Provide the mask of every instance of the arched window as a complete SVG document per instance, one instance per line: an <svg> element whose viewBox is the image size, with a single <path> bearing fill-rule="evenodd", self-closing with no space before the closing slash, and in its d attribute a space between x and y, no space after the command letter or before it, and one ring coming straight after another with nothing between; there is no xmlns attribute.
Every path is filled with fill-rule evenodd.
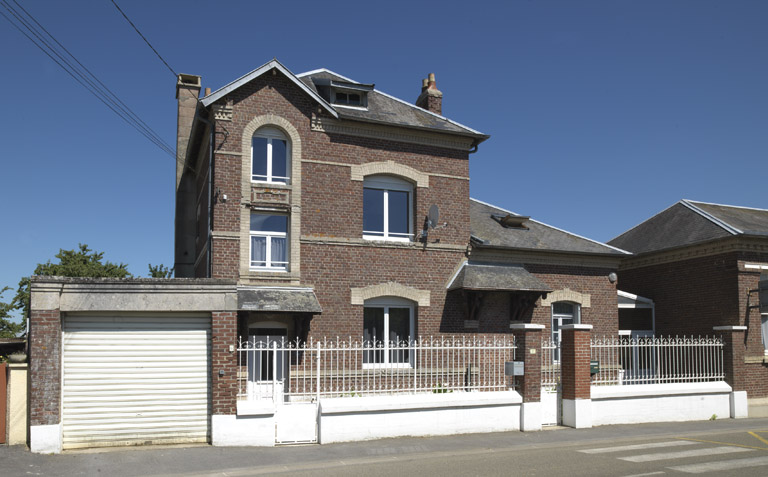
<svg viewBox="0 0 768 477"><path fill-rule="evenodd" d="M290 142L285 134L279 128L265 127L258 130L253 136L251 149L252 177L253 182L281 183L286 184L290 182L291 158Z"/></svg>
<svg viewBox="0 0 768 477"><path fill-rule="evenodd" d="M381 364L386 365L397 365L410 366L412 356L408 347L415 338L414 303L409 300L397 297L380 297L366 300L364 307L363 338L369 348L364 352L363 363L369 365Z"/></svg>
<svg viewBox="0 0 768 477"><path fill-rule="evenodd" d="M391 176L376 175L364 178L363 201L363 238L371 240L402 241L411 241L413 237L413 186L410 182Z"/></svg>
<svg viewBox="0 0 768 477"><path fill-rule="evenodd" d="M560 357L560 346L562 338L561 331L562 326L567 325L580 323L580 304L569 302L554 302L551 307L552 313L552 339L557 348L554 351L554 357L555 361L559 361Z"/></svg>

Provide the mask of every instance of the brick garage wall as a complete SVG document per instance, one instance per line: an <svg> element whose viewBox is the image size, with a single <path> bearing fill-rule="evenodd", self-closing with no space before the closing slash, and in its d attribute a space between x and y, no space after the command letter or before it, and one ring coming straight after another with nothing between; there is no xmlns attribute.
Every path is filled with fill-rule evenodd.
<svg viewBox="0 0 768 477"><path fill-rule="evenodd" d="M29 349L29 422L31 426L50 425L61 423L61 363L62 337L61 316L59 310L33 310L30 312Z"/></svg>
<svg viewBox="0 0 768 477"><path fill-rule="evenodd" d="M229 348L237 343L237 312L212 312L212 319L211 355L212 403L212 415L232 415L236 413L237 381L237 352L231 352Z"/></svg>
<svg viewBox="0 0 768 477"><path fill-rule="evenodd" d="M714 326L743 324L739 312L739 293L737 259L737 253L728 253L620 271L618 285L621 290L642 296L654 300L656 308L656 335L712 335Z"/></svg>
<svg viewBox="0 0 768 477"><path fill-rule="evenodd" d="M526 264L525 268L553 290L569 289L584 294L590 295L591 307L581 307L581 323L593 325L592 333L596 336L616 336L618 332L618 302L616 286L609 281L608 276L614 270L606 268L582 267L567 265L552 265ZM532 322L545 325L545 334L551 334L551 307L543 307L538 305L533 309Z"/></svg>

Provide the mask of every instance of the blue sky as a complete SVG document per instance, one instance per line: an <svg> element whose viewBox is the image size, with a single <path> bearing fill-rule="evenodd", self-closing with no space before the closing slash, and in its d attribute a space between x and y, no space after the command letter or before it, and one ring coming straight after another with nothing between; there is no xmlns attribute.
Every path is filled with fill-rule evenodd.
<svg viewBox="0 0 768 477"><path fill-rule="evenodd" d="M584 236L605 242L682 198L763 208L768 207L768 1L641 1L369 2L117 1L177 73L201 74L204 86L216 89L275 57L294 73L325 67L411 102L417 98L423 76L435 72L446 116L492 136L470 159L472 196ZM148 263L173 265L174 160L124 123L0 17L0 54L4 107L0 120L3 142L0 220L0 286L11 286L61 249L87 243L113 261L128 263L133 274L146 276ZM109 0L18 1L169 144L176 145L175 78L123 19Z"/></svg>

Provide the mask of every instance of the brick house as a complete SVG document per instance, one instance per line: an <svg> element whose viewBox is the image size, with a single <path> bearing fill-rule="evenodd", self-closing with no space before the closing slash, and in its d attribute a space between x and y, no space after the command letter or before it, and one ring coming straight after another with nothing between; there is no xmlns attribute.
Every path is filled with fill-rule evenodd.
<svg viewBox="0 0 768 477"><path fill-rule="evenodd" d="M395 364L407 369L408 362L388 347L422 337L505 335L510 337L514 323L540 324L557 340L559 325L589 322L599 334L617 334L617 296L614 273L626 252L563 231L469 198L469 157L488 136L442 116L442 96L432 74L425 81L414 105L324 69L295 75L275 59L217 90L201 92L200 76L179 75L176 91L178 106L175 245L175 280L95 280L43 278L33 279L30 327L31 447L41 453L67 448L149 442L212 442L218 445L275 445L276 406L240 402L243 368L259 374L250 390L271 379L270 396L276 395L279 361L290 367L310 359L240 353L241 339L268 348L282 339L297 343L340 337L356 337L384 348L366 357L362 369ZM477 405L478 395L461 398L471 414L457 414L459 425L444 432L504 430L518 425L522 398L515 392L504 392ZM350 412L328 401L322 410L341 419ZM502 412L511 413L508 427L492 427ZM308 420L316 434L317 401ZM137 404L124 412L113 411L127 401ZM382 426L398 427L384 419Z"/></svg>
<svg viewBox="0 0 768 477"><path fill-rule="evenodd" d="M714 326L729 326L746 327L742 344L743 362L739 363L736 388L747 390L751 405L758 399L768 397L768 314L761 315L758 302L758 284L761 274L768 270L768 210L682 200L611 240L609 244L631 251L633 255L624 259L619 272L619 280L622 290L652 299L655 303L656 335L714 335Z"/></svg>

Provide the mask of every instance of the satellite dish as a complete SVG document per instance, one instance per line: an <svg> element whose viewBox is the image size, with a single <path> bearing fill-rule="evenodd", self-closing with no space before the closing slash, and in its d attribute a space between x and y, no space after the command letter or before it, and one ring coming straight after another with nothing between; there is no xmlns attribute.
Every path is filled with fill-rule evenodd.
<svg viewBox="0 0 768 477"><path fill-rule="evenodd" d="M430 208L427 216L429 228L434 228L437 226L439 219L439 209L437 205L433 204Z"/></svg>

